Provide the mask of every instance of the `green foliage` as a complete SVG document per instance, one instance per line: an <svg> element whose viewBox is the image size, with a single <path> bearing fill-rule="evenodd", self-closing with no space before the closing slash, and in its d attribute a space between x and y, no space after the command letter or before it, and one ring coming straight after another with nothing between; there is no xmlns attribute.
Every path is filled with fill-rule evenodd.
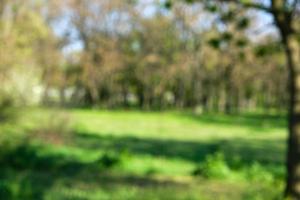
<svg viewBox="0 0 300 200"><path fill-rule="evenodd" d="M233 39L233 35L229 32L226 32L221 35L222 40L227 41L227 42L232 40Z"/></svg>
<svg viewBox="0 0 300 200"><path fill-rule="evenodd" d="M2 2L9 15L7 15L0 13L0 40L6 42L1 42L0 47L0 61L1 85L1 90L5 90L14 100L19 105L23 105L29 103L36 103L36 96L33 95L33 87L37 85L41 76L39 59L43 51L40 48L40 42L49 40L51 31L50 28L39 11L35 10L37 1L25 3L13 0L11 1Z"/></svg>
<svg viewBox="0 0 300 200"><path fill-rule="evenodd" d="M216 49L219 49L221 44L221 40L218 38L213 38L209 40L208 43L210 46Z"/></svg>
<svg viewBox="0 0 300 200"><path fill-rule="evenodd" d="M50 169L55 166L61 164L56 162L58 157L52 156L48 157L44 157L39 154L39 148L43 148L40 146L34 146L29 143L24 142L22 143L14 146L1 153L0 157L0 161L2 169L6 169L8 168L21 170L28 169L37 169L41 168L46 169Z"/></svg>
<svg viewBox="0 0 300 200"><path fill-rule="evenodd" d="M172 5L173 5L171 0L166 0L164 4L164 7L167 9L171 9Z"/></svg>
<svg viewBox="0 0 300 200"><path fill-rule="evenodd" d="M195 175L200 175L206 178L220 178L220 179L229 177L231 173L229 166L228 166L223 154L224 153L218 152L207 156L204 161L204 162L200 164L200 166L192 173Z"/></svg>
<svg viewBox="0 0 300 200"><path fill-rule="evenodd" d="M256 182L252 184L255 186L248 188L248 189L242 196L241 198L247 200L267 200L265 199L272 200L283 200L283 196L282 193L284 186L282 182L275 184L261 184L260 182Z"/></svg>
<svg viewBox="0 0 300 200"><path fill-rule="evenodd" d="M239 195L228 199L265 199L275 197L274 183L283 184L284 131L285 125L279 115L244 115L240 116L206 115L193 115L189 113L173 112L160 113L148 112L75 110L66 112L74 113L77 126L71 126L69 116L53 113L43 119L45 110L35 119L15 121L13 108L15 104L24 105L34 99L33 90L43 94L46 103L53 96L64 104L67 95L70 102L81 101L92 106L138 106L145 109L171 106L190 109L199 105L206 111L224 111L229 104L238 109L285 106L288 99L285 86L286 78L285 72L277 68L279 60L269 59L270 65L266 65L263 56L284 56L276 37L259 46L247 39L248 35L245 31L251 24L251 17L240 16L246 11L230 2L199 1L211 15L202 17L208 12L197 13L203 6L184 6L174 0L159 1L167 9L175 8L172 14L167 13L159 7L149 16L139 11L138 1L75 1L71 3L56 1L53 10L51 1L26 1L1 1L0 18L0 54L0 69L2 85L7 94L0 96L0 122L7 121L0 124L1 142L0 147L0 199L95 199L94 192L100 197L106 199L140 199L143 194L146 199L199 199L198 191L220 195L221 200L228 190ZM74 34L54 34L53 26L67 23ZM73 41L82 42L82 50L67 52ZM203 186L189 174L195 167L194 174L204 177ZM223 191L218 191L236 178L239 180ZM9 137L12 144L1 143L4 136ZM210 181L218 186L210 190ZM211 38L208 42L209 48L204 44L207 38ZM18 131L19 137L9 134ZM184 0L188 3L193 3L197 0ZM121 149L128 149L128 153L123 153ZM202 24L208 30L202 31ZM250 49L255 46L253 54ZM246 65L254 66L246 69Z"/></svg>
<svg viewBox="0 0 300 200"><path fill-rule="evenodd" d="M274 180L274 178L270 171L268 170L260 164L256 162L255 162L247 168L245 170L245 175L247 180L251 180L259 182L263 181L265 182L272 183Z"/></svg>
<svg viewBox="0 0 300 200"><path fill-rule="evenodd" d="M205 9L212 13L214 13L218 11L218 8L216 4L211 1L206 1L205 4Z"/></svg>
<svg viewBox="0 0 300 200"><path fill-rule="evenodd" d="M70 129L75 133L67 143L56 144L51 142L43 143L37 143L31 139L17 142L14 137L14 145L1 145L0 168L0 189L2 186L2 195L12 199L93 199L97 198L116 199L140 199L141 195L146 199L190 199L195 200L202 199L271 199L281 192L284 178L282 174L284 161L278 158L284 155L284 140L282 136L284 132L284 117L275 116L265 116L257 114L245 114L240 116L210 115L193 115L187 112L151 112L127 111L72 110L67 112L77 124ZM56 118L64 119L44 109L34 110L27 110L23 116L28 123L33 122L38 128L37 121L44 124L42 119ZM201 167L200 178L190 177L190 172L195 168L200 169L199 162ZM21 133L27 136L29 126L24 130L20 129ZM280 190L274 190L275 186L280 186ZM263 164L267 161L272 165ZM270 198L265 193L270 194Z"/></svg>
<svg viewBox="0 0 300 200"><path fill-rule="evenodd" d="M220 18L223 22L227 23L233 21L235 19L236 13L235 14L234 10L230 10L222 14Z"/></svg>
<svg viewBox="0 0 300 200"><path fill-rule="evenodd" d="M1 94L0 97L0 122L1 122L9 120L15 120L17 115L16 116L16 112L14 108L14 99L11 97L5 94Z"/></svg>
<svg viewBox="0 0 300 200"><path fill-rule="evenodd" d="M243 38L236 40L236 45L241 48L245 47L248 43L248 40L244 38Z"/></svg>
<svg viewBox="0 0 300 200"><path fill-rule="evenodd" d="M11 187L7 182L3 181L0 180L0 199L13 199L13 191Z"/></svg>
<svg viewBox="0 0 300 200"><path fill-rule="evenodd" d="M250 23L250 22L249 18L245 17L241 17L241 18L237 20L237 24L236 25L239 30L243 30L249 27Z"/></svg>
<svg viewBox="0 0 300 200"><path fill-rule="evenodd" d="M255 55L259 57L269 56L272 55L280 53L282 50L282 46L277 42L269 42L269 43L258 45L255 49Z"/></svg>
<svg viewBox="0 0 300 200"><path fill-rule="evenodd" d="M108 169L121 164L122 162L122 156L117 154L114 152L107 152L99 158L96 162L97 165L102 169L102 168L107 169Z"/></svg>

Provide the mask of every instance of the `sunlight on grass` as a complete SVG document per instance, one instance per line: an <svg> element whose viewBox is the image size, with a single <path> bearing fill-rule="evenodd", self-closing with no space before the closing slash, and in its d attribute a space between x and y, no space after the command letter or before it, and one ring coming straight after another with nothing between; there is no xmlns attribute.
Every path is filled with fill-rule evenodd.
<svg viewBox="0 0 300 200"><path fill-rule="evenodd" d="M84 110L76 110L71 113L75 117L77 124L76 128L79 132L83 132L102 135L131 136L167 139L170 135L172 139L183 140L201 140L239 137L246 138L285 138L285 134L284 125L279 128L277 123L282 123L282 118L271 121L265 120L265 124L253 125L241 125L239 121L241 119L235 116L229 117L220 115L214 116L217 121L206 119L192 117L189 115L182 115L182 113L172 112L157 113L153 112L148 113L144 113L136 111L115 111L111 112L107 111L96 111L88 112ZM260 134L263 130L264 134Z"/></svg>
<svg viewBox="0 0 300 200"><path fill-rule="evenodd" d="M196 115L186 112L150 112L128 111L70 110L59 112L42 109L34 108L24 110L17 124L4 124L0 126L1 133L10 130L11 143L17 143L11 138L19 138L23 135L30 139L30 145L26 144L14 150L13 146L2 157L3 167L7 177L6 181L8 189L19 195L41 195L48 199L111 199L122 197L122 199L138 199L141 194L145 195L145 199L202 199L212 199L216 196L220 199L252 199L261 198L261 192L272 191L272 195L279 194L270 189L275 185L281 186L279 192L283 189L282 181L284 176L285 134L284 116L266 116L250 114L237 116L209 115ZM59 137L52 141L46 134L42 138L32 135L48 127L47 123L51 118L56 119L56 123L50 124L52 132L47 133ZM58 135L65 130L61 124L66 117L71 121L71 135ZM26 180L33 193L27 194L21 189L12 189ZM5 162L13 162L18 173L9 168L5 169ZM26 169L27 165L34 169L42 167L48 170L36 172ZM214 157L215 152L220 152L224 157ZM198 168L199 177L192 176ZM176 190L175 194L164 196L167 192L171 193ZM44 183L34 189L35 183ZM23 144L26 140L21 139L18 143ZM21 153L23 157L13 159Z"/></svg>

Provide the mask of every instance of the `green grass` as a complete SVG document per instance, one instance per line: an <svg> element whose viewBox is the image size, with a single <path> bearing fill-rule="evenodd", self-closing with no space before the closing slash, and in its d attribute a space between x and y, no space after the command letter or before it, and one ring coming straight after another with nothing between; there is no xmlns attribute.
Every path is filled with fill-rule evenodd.
<svg viewBox="0 0 300 200"><path fill-rule="evenodd" d="M217 114L196 115L190 112L169 111L165 112L77 110L52 111L45 109L32 108L21 110L19 119L12 122L3 123L0 127L2 146L0 153L1 170L0 175L0 196L9 199L147 199L250 199L279 199L283 188L286 127L285 117L281 115L246 114L229 116ZM116 163L110 167L103 167L103 160L106 156L109 160L116 158ZM196 169L200 169L200 176L192 176ZM33 133L47 132L41 137ZM218 152L222 157L215 156Z"/></svg>

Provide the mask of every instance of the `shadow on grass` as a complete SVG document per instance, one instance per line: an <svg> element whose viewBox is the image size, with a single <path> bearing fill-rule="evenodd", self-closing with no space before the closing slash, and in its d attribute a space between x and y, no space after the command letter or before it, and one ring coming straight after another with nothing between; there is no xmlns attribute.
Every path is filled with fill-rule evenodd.
<svg viewBox="0 0 300 200"><path fill-rule="evenodd" d="M152 177L142 177L118 173L110 171L110 166L103 166L103 160L99 160L91 162L82 162L66 155L40 155L41 146L34 146L26 143L17 147L0 152L0 199L43 199L46 192L56 183L62 181L70 185L70 187L75 183L82 183L94 185L98 187L113 189L116 186L131 186L144 188L151 187L181 187L185 186L173 181L166 181L158 180ZM253 140L239 139L199 142L150 139L131 137L100 136L90 133L77 133L72 144L79 148L95 150L112 151L119 153L126 150L133 155L149 155L155 157L164 157L168 159L181 159L197 163L202 162L207 155L217 152L222 152L229 164L234 164L236 156L240 158L241 164L246 166L254 162L258 162L264 165L282 165L284 158L284 142L280 140ZM5 184L10 181L16 183L20 189L15 195L16 189L12 186Z"/></svg>
<svg viewBox="0 0 300 200"><path fill-rule="evenodd" d="M284 163L285 149L285 142L282 140L277 140L241 139L239 138L227 140L219 140L198 142L187 141L167 140L149 139L126 136L128 137L101 136L90 133L77 133L77 137L75 140L74 145L83 148L98 150L111 150L119 152L126 150L133 154L146 155L150 155L154 157L161 157L186 160L197 163L203 161L207 155L217 152L221 152L224 153L225 157L230 163L232 159L238 158L245 164L256 162L259 162L263 164L273 164L275 165Z"/></svg>
<svg viewBox="0 0 300 200"><path fill-rule="evenodd" d="M68 185L71 186L77 183L82 183L96 185L99 187L111 189L117 186L151 187L183 187L184 184L172 181L164 180L159 180L152 177L143 177L131 175L127 175L110 171L111 168L116 166L103 166L103 161L102 159L91 162L85 162L79 161L74 158L68 157L65 155L38 155L41 147L33 146L29 144L24 144L1 153L0 160L0 199L44 199L45 194L56 182L63 182ZM16 184L19 189L15 190Z"/></svg>
<svg viewBox="0 0 300 200"><path fill-rule="evenodd" d="M254 114L256 113L248 114L237 114L229 115L213 114L197 115L193 113L180 113L181 116L189 118L198 122L210 124L227 125L234 125L243 126L251 129L258 130L263 130L269 128L286 128L287 126L287 118L285 115L281 114Z"/></svg>

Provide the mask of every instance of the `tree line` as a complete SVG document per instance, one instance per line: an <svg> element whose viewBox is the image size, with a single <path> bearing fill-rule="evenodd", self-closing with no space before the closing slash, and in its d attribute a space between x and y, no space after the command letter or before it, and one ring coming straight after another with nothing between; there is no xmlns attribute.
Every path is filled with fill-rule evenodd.
<svg viewBox="0 0 300 200"><path fill-rule="evenodd" d="M111 108L130 107L145 109L194 108L209 111L230 113L251 109L280 110L285 109L288 97L286 80L287 74L284 69L284 55L275 34L264 37L257 37L249 35L248 31L257 28L257 21L242 17L237 21L232 19L237 13L224 12L218 19L200 5L189 5L178 2L169 10L160 3L153 3L153 10L147 14L140 3L128 1L68 1L36 4L33 0L23 4L16 0L3 2L1 35L3 44L0 64L6 73L7 87L17 87L18 83L11 84L14 74L21 70L26 70L21 76L27 75L26 90L23 84L19 91L18 97L22 97L23 102L30 101L30 92L39 91L39 102L46 105L81 106L94 106ZM218 20L228 21L224 27ZM79 44L73 50L69 50L73 44Z"/></svg>

